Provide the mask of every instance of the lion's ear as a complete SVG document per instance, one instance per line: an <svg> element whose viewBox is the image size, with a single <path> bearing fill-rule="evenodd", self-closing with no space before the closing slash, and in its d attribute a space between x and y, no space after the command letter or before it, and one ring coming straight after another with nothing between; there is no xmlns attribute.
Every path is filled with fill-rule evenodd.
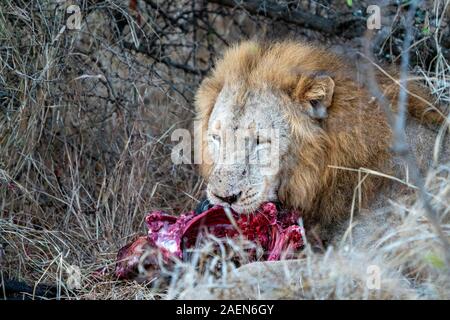
<svg viewBox="0 0 450 320"><path fill-rule="evenodd" d="M332 78L326 75L318 75L313 77L307 76L301 76L293 92L294 99L299 102L308 114L315 119L323 119L327 117L328 109L332 102L335 84Z"/></svg>

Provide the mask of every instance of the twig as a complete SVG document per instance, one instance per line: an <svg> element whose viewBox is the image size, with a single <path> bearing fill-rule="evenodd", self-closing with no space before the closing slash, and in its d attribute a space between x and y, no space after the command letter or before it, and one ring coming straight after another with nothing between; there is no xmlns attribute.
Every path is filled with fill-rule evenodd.
<svg viewBox="0 0 450 320"><path fill-rule="evenodd" d="M30 295L33 294L33 298L56 298L56 286L54 286L39 284L35 287L31 286L24 282L10 279L3 279L3 281L0 281L0 288L2 288L6 295L5 299L19 299L20 295L26 294Z"/></svg>
<svg viewBox="0 0 450 320"><path fill-rule="evenodd" d="M177 63L166 57L157 57L159 56L153 54L148 50L146 50L141 46L138 48L135 47L134 44L128 42L124 42L123 44L126 49L141 53L146 55L158 62L161 63L165 64L166 66L182 70L188 73L194 74L197 75L204 75L209 71L207 70L203 70L198 68L194 68L186 64Z"/></svg>

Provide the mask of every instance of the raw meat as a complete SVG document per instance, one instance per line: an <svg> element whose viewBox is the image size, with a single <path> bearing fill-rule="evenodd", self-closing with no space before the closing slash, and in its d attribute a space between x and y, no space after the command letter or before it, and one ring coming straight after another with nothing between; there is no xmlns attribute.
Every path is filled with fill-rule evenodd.
<svg viewBox="0 0 450 320"><path fill-rule="evenodd" d="M238 214L222 207L216 206L198 214L193 211L177 216L169 215L159 211L148 214L145 220L149 231L147 236L140 237L135 241L122 248L117 255L116 274L120 279L127 279L135 277L139 272L138 268L140 264L145 269L157 269L160 263L170 264L176 258L184 260L186 249L193 247L205 234L210 233L217 237L236 238L240 236L262 247L265 253L263 258L269 261L289 258L303 246L304 229L297 224L301 214L295 211L278 211L274 203L268 202L263 204L257 212L250 214Z"/></svg>

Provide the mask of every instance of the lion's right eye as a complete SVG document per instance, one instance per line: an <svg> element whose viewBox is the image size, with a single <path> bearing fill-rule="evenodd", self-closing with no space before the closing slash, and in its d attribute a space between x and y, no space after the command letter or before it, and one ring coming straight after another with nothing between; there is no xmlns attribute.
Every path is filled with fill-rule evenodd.
<svg viewBox="0 0 450 320"><path fill-rule="evenodd" d="M219 143L220 139L220 136L216 134L212 134L211 136L213 140L218 141Z"/></svg>

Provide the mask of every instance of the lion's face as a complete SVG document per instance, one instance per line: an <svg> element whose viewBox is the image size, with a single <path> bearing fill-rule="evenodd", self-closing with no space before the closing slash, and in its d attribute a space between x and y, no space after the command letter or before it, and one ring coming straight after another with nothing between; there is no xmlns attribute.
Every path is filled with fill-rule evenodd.
<svg viewBox="0 0 450 320"><path fill-rule="evenodd" d="M207 136L208 149L213 164L207 187L207 195L211 203L230 207L238 213L254 212L264 201L277 201L277 193L280 183L280 167L283 156L287 151L289 143L288 125L282 115L280 108L282 101L275 93L267 89L262 89L240 92L239 86L226 86L221 91L215 104L208 123Z"/></svg>

